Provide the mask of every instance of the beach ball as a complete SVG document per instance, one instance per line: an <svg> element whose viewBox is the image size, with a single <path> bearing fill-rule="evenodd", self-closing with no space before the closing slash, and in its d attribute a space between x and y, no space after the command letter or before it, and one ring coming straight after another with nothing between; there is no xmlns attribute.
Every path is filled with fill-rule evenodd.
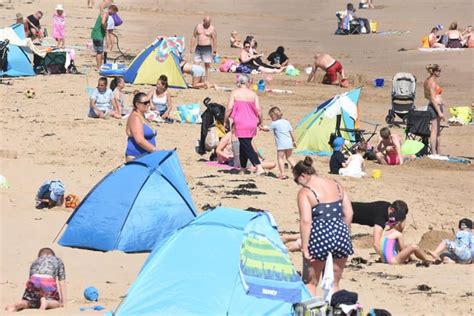
<svg viewBox="0 0 474 316"><path fill-rule="evenodd" d="M24 93L27 98L34 98L36 94L34 89L33 88L30 88L26 89Z"/></svg>
<svg viewBox="0 0 474 316"><path fill-rule="evenodd" d="M99 297L99 295L98 290L94 287L87 287L84 291L84 296L86 300L91 301L98 301Z"/></svg>

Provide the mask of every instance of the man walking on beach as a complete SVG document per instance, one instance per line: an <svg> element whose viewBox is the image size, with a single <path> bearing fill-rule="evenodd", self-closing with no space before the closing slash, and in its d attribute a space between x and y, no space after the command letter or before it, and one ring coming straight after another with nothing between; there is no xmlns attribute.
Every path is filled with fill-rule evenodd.
<svg viewBox="0 0 474 316"><path fill-rule="evenodd" d="M213 56L217 54L217 37L216 32L214 28L211 24L211 19L209 16L205 16L201 24L196 25L192 36L190 50L191 54L195 51L194 59L195 63L199 63L204 62L205 67L205 71L206 81L209 82L209 71L210 65L213 60Z"/></svg>
<svg viewBox="0 0 474 316"><path fill-rule="evenodd" d="M340 85L344 87L348 87L348 83L341 63L328 54L324 53L319 53L314 56L314 61L312 71L309 75L307 81L308 82L314 81L316 77L315 75L318 68L320 68L326 72L322 82L323 84ZM342 79L338 80L338 74L339 74Z"/></svg>

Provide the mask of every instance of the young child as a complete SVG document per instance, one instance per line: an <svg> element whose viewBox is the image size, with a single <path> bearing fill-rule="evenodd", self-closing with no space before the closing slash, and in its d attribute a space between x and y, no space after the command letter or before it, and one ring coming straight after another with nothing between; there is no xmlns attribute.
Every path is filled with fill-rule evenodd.
<svg viewBox="0 0 474 316"><path fill-rule="evenodd" d="M43 310L64 307L66 300L65 270L63 261L57 257L52 249L48 248L41 248L38 254L38 258L31 264L30 268L29 279L26 284L26 288L21 301L14 304L9 304L4 309L9 312L14 312L26 309L33 308Z"/></svg>
<svg viewBox="0 0 474 316"><path fill-rule="evenodd" d="M333 141L332 145L333 149L333 153L331 156L329 164L331 174L339 174L339 170L342 168L346 168L347 167L346 158L342 152L341 153L342 145L343 147L345 141L344 138L340 137L336 137Z"/></svg>
<svg viewBox="0 0 474 316"><path fill-rule="evenodd" d="M443 240L434 251L430 251L428 252L432 257L445 263L459 263L468 264L472 262L474 250L474 236L472 233L472 221L466 218L464 218L459 221L459 230L456 234L456 239L453 241L447 240ZM447 252L442 252L447 249Z"/></svg>
<svg viewBox="0 0 474 316"><path fill-rule="evenodd" d="M286 159L292 168L296 163L291 156L292 155L293 147L296 147L296 143L293 134L291 124L286 120L282 118L282 114L281 110L277 107L272 107L268 112L272 122L269 127L266 126L261 129L267 131L273 131L275 137L275 141L277 148L277 159L279 170L279 179L288 179L288 176L285 175L284 164L284 160Z"/></svg>
<svg viewBox="0 0 474 316"><path fill-rule="evenodd" d="M65 46L65 24L66 24L63 6L60 4L58 4L55 9L56 12L53 15L53 37L56 41L56 47L59 48L64 48Z"/></svg>
<svg viewBox="0 0 474 316"><path fill-rule="evenodd" d="M348 176L355 177L359 178L365 176L365 162L363 156L367 149L367 143L361 143L357 149L357 153L350 156L346 162L347 166L339 169L339 174L343 176Z"/></svg>
<svg viewBox="0 0 474 316"><path fill-rule="evenodd" d="M410 258L413 253L418 258L423 261L424 264L428 264L431 262L427 256L421 251L417 245L406 245L402 234L405 224L406 213L396 210L390 214L389 220L386 224L381 241L380 250L380 255L383 262L391 265L400 264L405 264Z"/></svg>
<svg viewBox="0 0 474 316"><path fill-rule="evenodd" d="M236 32L235 30L231 32L230 39L230 47L233 48L243 48L241 39L238 36L237 30Z"/></svg>
<svg viewBox="0 0 474 316"><path fill-rule="evenodd" d="M65 188L63 183L59 180L53 181L47 180L39 187L36 197L36 209L42 209L46 207L50 208L56 206L61 206L64 200Z"/></svg>

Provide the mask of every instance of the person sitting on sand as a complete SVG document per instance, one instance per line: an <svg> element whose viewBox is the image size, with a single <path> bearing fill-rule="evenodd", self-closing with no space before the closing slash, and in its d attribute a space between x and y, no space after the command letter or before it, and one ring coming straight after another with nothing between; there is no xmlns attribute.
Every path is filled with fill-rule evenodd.
<svg viewBox="0 0 474 316"><path fill-rule="evenodd" d="M470 25L466 27L466 29L461 33L462 41L461 40L463 47L470 48L474 48L474 39L472 36L472 26Z"/></svg>
<svg viewBox="0 0 474 316"><path fill-rule="evenodd" d="M282 67L284 67L288 66L289 62L289 58L288 57L284 52L285 50L283 46L278 46L280 47L277 47L276 51L272 52L267 58L271 65Z"/></svg>
<svg viewBox="0 0 474 316"><path fill-rule="evenodd" d="M282 71L282 69L277 69L264 67L259 65L255 60L260 58L264 55L262 54L253 54L251 51L251 44L249 41L245 41L243 45L243 49L241 50L240 57L239 59L241 63L240 66L245 66L250 72L257 71L264 73L278 73Z"/></svg>
<svg viewBox="0 0 474 316"><path fill-rule="evenodd" d="M233 48L241 48L243 47L241 39L238 36L237 30L236 32L235 30L231 32L230 39L230 47Z"/></svg>
<svg viewBox="0 0 474 316"><path fill-rule="evenodd" d="M217 161L221 164L226 164L233 167L237 169L241 169L240 160L240 150L239 141L233 132L229 132L221 138L218 145L216 149ZM266 170L270 170L275 168L276 164L273 162L266 161L265 158L260 155L257 147L254 140L252 140L252 146L255 152L257 152L262 168ZM249 168L251 170L253 169Z"/></svg>
<svg viewBox="0 0 474 316"><path fill-rule="evenodd" d="M388 127L383 127L380 131L380 135L377 146L375 148L376 158L379 163L385 165L399 165L403 164L404 160L408 160L415 158L412 156L403 156L401 148L402 144L402 140L401 136L395 133L392 133Z"/></svg>
<svg viewBox="0 0 474 316"><path fill-rule="evenodd" d="M121 77L116 77L111 81L110 86L110 91L111 89L113 93L112 96L112 104L115 112L120 114L122 116L128 114L125 109L124 96L123 92L122 92L125 87L125 80Z"/></svg>
<svg viewBox="0 0 474 316"><path fill-rule="evenodd" d="M215 85L205 81L205 71L203 67L199 65L189 63L183 59L181 59L180 64L180 65L182 72L188 74L192 76L192 82L190 87L196 89L203 89L214 88L217 86Z"/></svg>
<svg viewBox="0 0 474 316"><path fill-rule="evenodd" d="M154 130L146 123L145 114L149 109L150 105L150 101L145 93L139 92L135 94L133 101L133 110L128 118L126 128L126 133L128 137L125 155L126 161L130 161L142 155L157 151L155 138L156 136L156 131Z"/></svg>
<svg viewBox="0 0 474 316"><path fill-rule="evenodd" d="M47 208L51 208L55 206L61 206L64 201L65 190L64 185L60 180L53 181L47 180L41 184L36 195L36 208L39 209Z"/></svg>
<svg viewBox="0 0 474 316"><path fill-rule="evenodd" d="M347 167L346 158L342 152L341 150L345 142L343 137L336 137L333 141L332 145L333 149L333 152L330 158L329 165L331 175L332 174L339 174L339 169Z"/></svg>
<svg viewBox="0 0 474 316"><path fill-rule="evenodd" d="M425 264L429 264L432 261L422 252L418 246L414 244L410 245L405 244L402 232L405 226L405 219L406 215L401 212L396 211L390 214L389 219L386 224L385 229L382 235L379 252L382 262L392 265L403 264L410 260L413 254Z"/></svg>
<svg viewBox="0 0 474 316"><path fill-rule="evenodd" d="M380 252L381 239L385 225L392 213L397 212L400 219L405 219L409 211L407 203L401 200L397 200L391 203L387 201L361 202L351 202L353 213L352 224L356 224L360 225L373 227L373 235L372 237L374 250L378 253ZM301 251L301 240L299 234L291 235L282 237L282 239L286 244L289 251Z"/></svg>
<svg viewBox="0 0 474 316"><path fill-rule="evenodd" d="M436 34L441 30L442 30L442 26L440 25L433 27L429 35L428 36L429 47L432 48L445 48L445 45L440 42L442 40L440 35Z"/></svg>
<svg viewBox="0 0 474 316"><path fill-rule="evenodd" d="M120 113L116 112L114 109L112 102L113 95L112 90L107 87L108 83L108 79L105 77L101 77L98 81L98 86L93 92L90 99L90 103L89 118L99 118L106 119L110 116L116 118L121 118Z"/></svg>
<svg viewBox="0 0 474 316"><path fill-rule="evenodd" d="M457 29L457 22L452 22L449 29L446 33L446 35L448 39L446 46L446 48L462 48L463 46L461 42L462 38L461 32Z"/></svg>
<svg viewBox="0 0 474 316"><path fill-rule="evenodd" d="M453 241L447 240L443 240L437 247L434 251L430 251L428 252L432 257L441 262L446 263L458 263L467 264L471 263L473 259L474 249L474 237L472 230L473 225L472 221L466 218L464 218L459 221L458 229L460 230L456 234L456 239Z"/></svg>
<svg viewBox="0 0 474 316"><path fill-rule="evenodd" d="M367 148L367 143L363 142L357 148L357 152L349 157L345 163L347 167L340 168L338 173L343 176L347 176L359 178L365 176L365 161L363 156L366 152Z"/></svg>
<svg viewBox="0 0 474 316"><path fill-rule="evenodd" d="M26 288L21 301L14 304L9 304L4 309L9 312L16 312L25 309L36 309L45 310L64 307L66 303L66 294L65 271L63 260L56 256L53 250L49 248L43 248L39 250L38 257L30 266L29 279L26 284Z"/></svg>
<svg viewBox="0 0 474 316"><path fill-rule="evenodd" d="M251 48L250 52L254 55L258 55L259 57L255 59L255 63L260 66L263 67L273 69L280 69L283 67L279 65L270 65L266 63L262 60L263 54L259 54L257 50L258 48L258 43L255 38L254 36L247 36L247 38L251 38L250 42L251 44Z"/></svg>
<svg viewBox="0 0 474 316"><path fill-rule="evenodd" d="M374 0L360 0L359 5L359 9L372 9L374 8L373 1Z"/></svg>
<svg viewBox="0 0 474 316"><path fill-rule="evenodd" d="M149 92L148 97L151 103L150 106L150 111L154 111L158 115L167 123L172 123L175 121L169 116L173 108L171 96L167 91L168 87L168 79L166 75L161 75L157 80L155 89Z"/></svg>
<svg viewBox="0 0 474 316"><path fill-rule="evenodd" d="M308 77L307 82L315 81L316 77L316 72L319 68L326 72L325 76L323 77L322 84L340 85L344 87L348 87L348 83L343 67L340 62L336 60L328 54L324 53L317 53L314 57L314 61L311 72ZM341 77L338 80L338 74Z"/></svg>

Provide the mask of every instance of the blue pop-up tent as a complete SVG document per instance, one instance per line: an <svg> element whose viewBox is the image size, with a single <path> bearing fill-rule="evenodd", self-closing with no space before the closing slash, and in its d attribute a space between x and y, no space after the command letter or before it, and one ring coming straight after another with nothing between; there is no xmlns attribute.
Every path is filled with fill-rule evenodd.
<svg viewBox="0 0 474 316"><path fill-rule="evenodd" d="M123 165L106 176L91 190L67 221L67 228L58 243L63 246L103 251L118 250L126 252L150 252L156 244L172 232L190 222L196 215L195 207L175 150L171 151L159 151L149 154Z"/></svg>
<svg viewBox="0 0 474 316"><path fill-rule="evenodd" d="M113 315L286 315L292 315L292 304L310 299L310 295L293 266L286 248L282 242L270 213L264 212L252 212L220 207L201 215L184 227L178 230L157 245L148 258L125 298Z"/></svg>
<svg viewBox="0 0 474 316"><path fill-rule="evenodd" d="M27 76L34 76L35 74L32 64L26 52L24 47L17 46L10 43L7 47L8 47L7 61L7 68L5 72L0 69L0 77L6 76L10 77ZM24 25L20 24L15 24L2 30L2 34L12 34L21 40L25 39Z"/></svg>

